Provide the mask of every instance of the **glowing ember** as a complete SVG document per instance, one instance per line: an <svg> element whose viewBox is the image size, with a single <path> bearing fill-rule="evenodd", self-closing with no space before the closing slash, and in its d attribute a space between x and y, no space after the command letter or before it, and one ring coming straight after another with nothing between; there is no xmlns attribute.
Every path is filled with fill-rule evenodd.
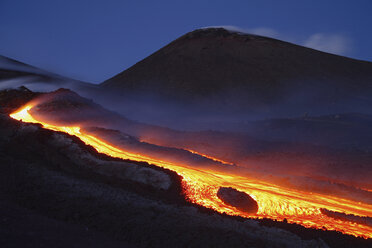
<svg viewBox="0 0 372 248"><path fill-rule="evenodd" d="M372 216L372 205L317 193L307 192L286 188L254 179L241 176L198 168L192 168L181 164L177 164L152 158L145 155L130 153L120 149L109 143L91 135L84 134L79 127L71 127L57 126L35 120L28 112L33 106L27 105L20 110L10 115L13 118L25 122L42 124L44 128L56 131L64 132L78 137L87 144L92 146L99 152L115 157L137 161L144 161L162 167L167 168L176 172L183 177L183 183L185 194L190 201L215 210L219 212L224 212L231 215L237 215L245 217L266 218L278 220L286 219L291 223L297 223L307 227L332 230L336 230L344 233L367 238L372 238L372 227L365 225L334 219L321 213L320 209L324 208L333 211L360 216ZM252 215L242 212L231 206L225 204L216 195L220 186L227 187L231 187L244 192L251 196L257 201L259 208L257 214Z"/></svg>

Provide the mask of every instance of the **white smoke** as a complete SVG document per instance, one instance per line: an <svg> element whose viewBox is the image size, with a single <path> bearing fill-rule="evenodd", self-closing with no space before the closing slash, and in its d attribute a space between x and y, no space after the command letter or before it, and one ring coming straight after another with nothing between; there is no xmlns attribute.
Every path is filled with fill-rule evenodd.
<svg viewBox="0 0 372 248"><path fill-rule="evenodd" d="M327 34L317 33L312 35L305 41L303 45L307 47L309 47L318 50L335 54L344 55L348 53L351 49L350 43L351 43L350 39L344 36L337 34Z"/></svg>
<svg viewBox="0 0 372 248"><path fill-rule="evenodd" d="M345 55L349 54L352 50L351 46L352 42L351 38L341 34L335 34L319 33L311 34L305 39L297 37L294 35L286 34L278 31L272 28L266 27L244 28L232 25L222 25L220 26L209 26L204 28L223 28L231 32L235 32L249 34L253 34L287 41L293 43L325 52L341 55Z"/></svg>

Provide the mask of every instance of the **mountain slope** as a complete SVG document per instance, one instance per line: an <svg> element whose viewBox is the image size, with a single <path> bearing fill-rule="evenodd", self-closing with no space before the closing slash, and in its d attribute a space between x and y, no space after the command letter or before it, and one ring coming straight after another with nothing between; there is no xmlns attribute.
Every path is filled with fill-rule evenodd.
<svg viewBox="0 0 372 248"><path fill-rule="evenodd" d="M78 91L81 90L94 90L95 86L91 84L58 75L24 63L4 56L0 55L0 89L12 88L16 88L21 86L25 86L33 90L44 91L48 91L57 89L61 87L71 88Z"/></svg>
<svg viewBox="0 0 372 248"><path fill-rule="evenodd" d="M364 106L371 104L372 80L372 63L330 54L269 38L254 35L231 32L222 28L207 28L193 31L184 35L133 66L101 84L103 88L121 92L132 91L143 92L165 96L170 99L179 99L193 101L197 100L206 101L214 100L232 108L257 109L271 108L274 104L283 103L290 105L297 102L301 106L313 106L315 102L320 105L331 104L339 106L341 110L346 102L352 101Z"/></svg>
<svg viewBox="0 0 372 248"><path fill-rule="evenodd" d="M32 66L18 61L4 56L0 55L0 80L13 79L23 77L27 77L36 79L37 78L40 80L47 80L51 78L51 77L55 77L58 75L53 75L52 73L48 73L48 72Z"/></svg>

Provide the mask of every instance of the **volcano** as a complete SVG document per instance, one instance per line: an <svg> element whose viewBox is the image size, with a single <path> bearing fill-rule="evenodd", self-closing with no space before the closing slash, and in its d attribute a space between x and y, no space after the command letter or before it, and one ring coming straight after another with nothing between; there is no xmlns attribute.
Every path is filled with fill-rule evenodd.
<svg viewBox="0 0 372 248"><path fill-rule="evenodd" d="M97 86L62 77L7 58L1 58L1 83L6 89L0 92L0 210L8 215L1 220L10 228L0 228L0 238L19 241L21 247L25 242L50 247L56 242L62 246L123 247L201 247L363 247L371 245L372 189L371 115L370 111L371 87L371 63L325 53L274 39L216 28L206 28L186 34L125 71ZM194 126L192 130L165 124L172 119L179 123ZM205 127L195 126L191 121L204 118ZM227 128L218 122L235 121ZM70 238L61 237L61 233L67 233ZM39 85L43 92L35 91ZM27 87L15 88L24 83Z"/></svg>
<svg viewBox="0 0 372 248"><path fill-rule="evenodd" d="M107 80L101 84L102 88L123 93L128 91L157 96L168 99L196 104L199 109L211 105L215 109L225 110L229 113L239 111L246 115L261 113L299 115L309 111L326 113L353 110L358 103L358 108L370 112L369 107L372 102L372 63L326 53L275 39L249 34L230 31L223 28L206 28L193 31L182 36L126 70Z"/></svg>

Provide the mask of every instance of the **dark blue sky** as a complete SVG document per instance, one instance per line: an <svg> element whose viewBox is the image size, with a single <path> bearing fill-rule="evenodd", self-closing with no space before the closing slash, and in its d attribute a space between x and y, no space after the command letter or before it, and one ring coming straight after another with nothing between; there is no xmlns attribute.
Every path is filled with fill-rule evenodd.
<svg viewBox="0 0 372 248"><path fill-rule="evenodd" d="M372 61L372 0L340 0L336 1L316 0L309 1L301 0L271 0L213 1L193 0L183 1L171 0L161 1L89 0L85 1L77 0L0 0L0 54L20 60L63 75L92 82L100 82L122 71L188 31L207 26L231 25L246 31L271 36L315 48L360 59Z"/></svg>

